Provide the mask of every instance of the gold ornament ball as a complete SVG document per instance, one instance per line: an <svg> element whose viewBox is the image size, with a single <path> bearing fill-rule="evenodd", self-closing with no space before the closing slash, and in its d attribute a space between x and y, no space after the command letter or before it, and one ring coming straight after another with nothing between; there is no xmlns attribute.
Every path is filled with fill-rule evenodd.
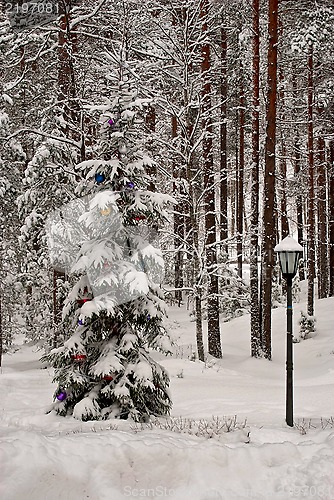
<svg viewBox="0 0 334 500"><path fill-rule="evenodd" d="M102 216L108 216L111 212L111 208L109 207L103 209L102 208L100 212Z"/></svg>

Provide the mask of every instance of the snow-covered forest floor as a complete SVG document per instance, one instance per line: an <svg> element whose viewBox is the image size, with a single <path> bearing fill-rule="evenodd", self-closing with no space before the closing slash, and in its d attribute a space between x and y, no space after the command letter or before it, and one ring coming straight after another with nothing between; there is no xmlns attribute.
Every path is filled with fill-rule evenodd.
<svg viewBox="0 0 334 500"><path fill-rule="evenodd" d="M176 420L160 420L160 426L118 420L85 422L45 413L53 398L52 370L41 366L39 359L41 352L17 338L17 350L4 356L0 385L0 498L4 500L44 500L69 499L120 500L126 498L162 498L174 500L249 499L280 499L299 498L332 500L334 496L334 346L333 339L334 298L316 301L317 335L294 346L295 418L297 426L292 429L285 425L285 307L273 310L273 361L251 359L249 355L249 317L245 316L222 324L223 360L209 361L205 364L189 359L195 346L195 326L185 309L171 308L168 323L172 335L179 345L176 356L168 359L157 357L170 372L173 403L172 415ZM306 310L302 301L294 306L294 327L296 332L301 309ZM237 423L232 432L225 432L236 416ZM190 419L196 419L199 423L190 425Z"/></svg>

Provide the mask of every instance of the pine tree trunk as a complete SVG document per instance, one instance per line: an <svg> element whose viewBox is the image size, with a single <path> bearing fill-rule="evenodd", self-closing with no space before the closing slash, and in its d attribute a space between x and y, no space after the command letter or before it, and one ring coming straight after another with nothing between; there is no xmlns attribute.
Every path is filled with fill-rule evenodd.
<svg viewBox="0 0 334 500"><path fill-rule="evenodd" d="M232 239L234 238L236 229L235 228L235 221L236 199L235 201L236 195L236 183L235 174L237 166L237 159L236 161L236 165L233 173L233 177L231 176L230 176L228 184L229 190L228 192L230 201L230 211L232 215L230 222L230 236Z"/></svg>
<svg viewBox="0 0 334 500"><path fill-rule="evenodd" d="M204 197L205 207L206 257L206 263L208 275L208 297L207 301L208 321L208 350L211 355L217 358L222 358L222 354L220 332L218 286L217 259L216 232L215 209L214 173L213 162L213 152L211 106L211 79L210 71L211 67L210 56L210 45L207 39L203 43L201 48L202 58L201 68L202 82L202 110L204 135L203 142ZM208 37L208 23L207 25L209 3L208 0L201 0L200 7L200 12L202 23L202 31L204 38Z"/></svg>
<svg viewBox="0 0 334 500"><path fill-rule="evenodd" d="M252 46L253 50L252 73L252 168L251 177L252 181L251 188L251 226L250 249L250 300L251 304L250 308L251 336L251 356L258 357L260 353L260 332L261 328L259 302L259 281L258 260L259 254L258 250L259 212L259 108L260 104L259 97L260 55L259 22L259 0L253 0L253 42Z"/></svg>
<svg viewBox="0 0 334 500"><path fill-rule="evenodd" d="M314 290L315 268L315 204L314 181L314 151L313 128L313 48L310 46L308 58L308 178L309 191L308 194L308 296L307 309L308 315L313 316L314 314Z"/></svg>
<svg viewBox="0 0 334 500"><path fill-rule="evenodd" d="M221 29L221 69L220 92L221 103L220 112L220 117L221 121L220 126L220 241L226 241L228 237L228 208L227 201L228 197L227 176L227 34L226 30L223 26ZM222 253L228 254L228 247L227 243L220 246Z"/></svg>
<svg viewBox="0 0 334 500"><path fill-rule="evenodd" d="M76 94L76 90L75 77L73 63L73 54L77 51L76 42L77 42L76 35L72 34L70 30L70 16L71 4L70 0L64 0L60 5L59 29L58 40L58 102L62 104L63 108L63 113L66 124L64 132L68 135L79 140L80 136L80 131L78 134L78 127L80 120L78 106L75 100Z"/></svg>
<svg viewBox="0 0 334 500"><path fill-rule="evenodd" d="M327 183L325 167L325 142L323 137L318 137L318 159L317 192L318 227L318 242L317 246L318 252L318 297L319 299L327 297L328 293L328 273L327 250L328 243L327 240L327 226L326 207Z"/></svg>
<svg viewBox="0 0 334 500"><path fill-rule="evenodd" d="M330 286L329 295L334 297L334 141L330 141L329 160L330 164L329 173L329 182L330 184L329 189L329 278Z"/></svg>
<svg viewBox="0 0 334 500"><path fill-rule="evenodd" d="M61 321L61 313L63 304L59 301L57 294L58 283L58 279L62 280L63 282L65 279L65 274L54 269L53 274L53 315L54 325L57 326ZM57 342L56 338L54 338L54 346L56 346Z"/></svg>
<svg viewBox="0 0 334 500"><path fill-rule="evenodd" d="M154 133L156 128L156 112L154 107L153 106L149 106L145 117L146 123L148 130L150 133ZM146 167L147 174L149 175L150 179L148 190L154 192L156 191L156 185L155 187L156 182L157 172L156 166L154 163L148 167Z"/></svg>
<svg viewBox="0 0 334 500"><path fill-rule="evenodd" d="M73 62L73 55L77 50L77 37L70 32L70 14L71 4L70 0L65 0L60 5L59 29L58 38L58 103L61 108L65 125L63 131L66 136L75 140L81 140L81 161L85 160L85 142L84 137L80 130L80 114L78 109L78 105L75 99L76 95L75 76ZM59 300L57 290L59 280L66 281L65 273L53 270L53 297L54 335L54 345L57 345L57 326L61 320L61 311L63 307L63 302Z"/></svg>
<svg viewBox="0 0 334 500"><path fill-rule="evenodd" d="M0 289L0 369L2 366L3 346L3 331L2 324L3 326L2 315L2 293Z"/></svg>
<svg viewBox="0 0 334 500"><path fill-rule="evenodd" d="M238 188L237 193L237 211L236 215L237 225L237 261L238 275L242 280L242 272L243 250L242 244L243 230L243 221L244 199L244 168L245 136L244 130L245 124L245 102L243 78L243 66L240 60L240 72L239 117L239 158L237 176L237 184Z"/></svg>
<svg viewBox="0 0 334 500"><path fill-rule="evenodd" d="M235 119L235 165L234 174L235 178L234 181L233 204L231 203L233 207L232 217L234 230L233 232L235 236L236 246L238 243L238 224L239 202L239 194L238 196L239 190L239 141L240 143L239 134L239 124L240 120L239 116L240 112L239 105L236 110ZM235 97L237 103L239 97L237 91ZM236 261L237 259L237 250L236 252Z"/></svg>
<svg viewBox="0 0 334 500"><path fill-rule="evenodd" d="M277 97L277 53L278 31L278 0L269 0L268 27L269 35L268 58L268 87L267 98L266 121L265 161L264 184L264 202L263 225L262 260L262 328L263 350L264 355L267 359L271 359L271 313L272 291L272 281L274 262L275 230L275 169L276 147L276 119Z"/></svg>
<svg viewBox="0 0 334 500"><path fill-rule="evenodd" d="M33 326L32 322L31 313L30 307L32 302L32 293L33 289L31 284L28 284L25 291L26 295L25 314L25 327L27 332L31 332L32 326Z"/></svg>

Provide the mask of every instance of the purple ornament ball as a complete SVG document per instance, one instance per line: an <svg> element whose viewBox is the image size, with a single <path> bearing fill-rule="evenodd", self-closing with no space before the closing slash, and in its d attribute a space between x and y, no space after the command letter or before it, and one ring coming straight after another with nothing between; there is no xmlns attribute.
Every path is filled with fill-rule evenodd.
<svg viewBox="0 0 334 500"><path fill-rule="evenodd" d="M65 391L61 391L56 397L59 401L64 401L66 399L67 395Z"/></svg>
<svg viewBox="0 0 334 500"><path fill-rule="evenodd" d="M115 122L111 117L108 121L108 124L112 126L116 123Z"/></svg>
<svg viewBox="0 0 334 500"><path fill-rule="evenodd" d="M136 186L135 185L132 181L128 183L127 184L127 188L132 189Z"/></svg>

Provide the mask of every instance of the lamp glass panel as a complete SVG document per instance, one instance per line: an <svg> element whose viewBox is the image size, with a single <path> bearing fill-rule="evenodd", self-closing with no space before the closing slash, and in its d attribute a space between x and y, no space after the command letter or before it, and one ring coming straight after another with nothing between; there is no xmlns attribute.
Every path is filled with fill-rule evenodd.
<svg viewBox="0 0 334 500"><path fill-rule="evenodd" d="M287 272L287 262L286 258L287 258L286 252L279 252L279 259L282 273L284 276Z"/></svg>
<svg viewBox="0 0 334 500"><path fill-rule="evenodd" d="M288 274L295 274L296 266L296 260L297 253L295 252L288 252L287 255L287 259L288 263L287 266L288 270Z"/></svg>
<svg viewBox="0 0 334 500"><path fill-rule="evenodd" d="M296 274L298 267L298 263L300 255L299 252L292 252L282 251L284 252L279 252L279 257L281 269L283 275L290 275L294 276Z"/></svg>

